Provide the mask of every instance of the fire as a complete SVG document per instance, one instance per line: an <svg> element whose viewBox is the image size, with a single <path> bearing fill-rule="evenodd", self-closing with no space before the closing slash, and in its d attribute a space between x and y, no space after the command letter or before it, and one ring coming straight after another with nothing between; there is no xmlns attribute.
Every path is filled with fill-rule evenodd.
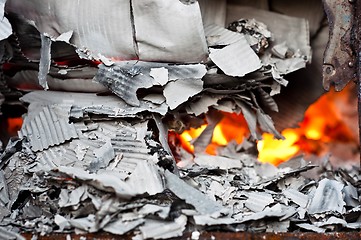
<svg viewBox="0 0 361 240"><path fill-rule="evenodd" d="M222 120L218 123L214 129L211 144L209 144L205 151L209 154L216 155L216 151L218 146L223 146L227 145L230 141L234 140L238 143L241 143L246 135L248 135L249 131L245 120L242 115L238 115L234 113L230 113L222 112L223 116ZM192 128L183 132L180 136L181 143L183 148L189 152L194 154L194 147L191 142L198 137L204 130L208 126L205 124L200 127L196 129Z"/></svg>
<svg viewBox="0 0 361 240"><path fill-rule="evenodd" d="M263 162L269 162L276 164L286 161L291 157L301 152L311 154L320 155L325 151L329 151L326 146L331 143L340 142L351 142L357 144L357 138L350 127L345 120L343 109L348 108L352 111L357 112L356 106L358 105L351 102L353 90L350 84L346 89L341 92L336 92L332 90L325 94L307 109L304 119L296 129L287 129L282 132L286 139L283 141L273 139L273 135L263 134L263 140L258 142L257 147L259 151L259 160Z"/></svg>
<svg viewBox="0 0 361 240"><path fill-rule="evenodd" d="M358 144L358 137L349 122L345 121L345 111L349 111L348 116L357 112L357 104L350 102L354 99L352 85L349 85L346 89L340 92L331 91L325 94L309 107L305 114L304 120L300 123L298 128L282 130L282 134L286 140L276 140L272 134L266 133L262 135L263 140L257 142L257 148L259 153L258 158L260 162L268 162L277 165L301 153L320 155L330 150L328 144L338 142ZM249 137L249 132L244 118L240 115L235 114L223 113L224 117L214 129L212 141L206 149L207 153L215 155L217 147L226 145L232 140L236 140L237 143L241 143L245 137ZM208 125L204 124L200 128L184 131L180 136L183 148L194 154L194 147L191 142L198 137Z"/></svg>

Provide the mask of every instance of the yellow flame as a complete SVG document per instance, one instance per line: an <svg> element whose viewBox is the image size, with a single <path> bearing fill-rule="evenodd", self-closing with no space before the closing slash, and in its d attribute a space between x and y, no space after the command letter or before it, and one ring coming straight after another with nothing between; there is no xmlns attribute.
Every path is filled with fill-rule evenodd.
<svg viewBox="0 0 361 240"><path fill-rule="evenodd" d="M224 146L228 144L228 142L226 138L223 133L220 125L217 125L214 130L212 140L212 142L217 144L221 146Z"/></svg>
<svg viewBox="0 0 361 240"><path fill-rule="evenodd" d="M312 140L320 140L324 134L324 130L326 123L325 119L317 116L316 116L311 119L310 123L306 126L305 127L304 133L306 138Z"/></svg>
<svg viewBox="0 0 361 240"><path fill-rule="evenodd" d="M191 128L188 130L187 130L180 134L180 138L184 149L188 149L192 152L194 152L194 147L191 143L191 141L199 136L204 130L207 126L206 124L205 124L198 128Z"/></svg>
<svg viewBox="0 0 361 240"><path fill-rule="evenodd" d="M258 159L262 162L268 162L276 165L282 162L287 160L296 154L300 150L299 146L294 144L299 140L299 134L293 129L285 129L282 134L286 139L282 140L275 139L273 135L268 133L263 133L263 140L257 142L257 147L259 154Z"/></svg>

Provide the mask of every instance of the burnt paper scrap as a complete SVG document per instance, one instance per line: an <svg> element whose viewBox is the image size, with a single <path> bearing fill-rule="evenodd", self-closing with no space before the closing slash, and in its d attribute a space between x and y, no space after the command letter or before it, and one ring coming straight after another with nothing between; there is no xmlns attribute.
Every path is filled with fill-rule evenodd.
<svg viewBox="0 0 361 240"><path fill-rule="evenodd" d="M202 90L202 83L200 80L206 73L206 69L204 65L200 64L178 65L167 64L136 61L127 61L125 62L119 62L109 67L102 65L99 66L99 70L95 78L96 81L106 86L127 103L132 106L139 106L140 103L136 93L140 89L148 89L156 85L165 86L164 92L168 105L173 109L181 103L185 101L190 97L198 93ZM180 87L188 87L184 89L184 93L191 91L188 96L184 97L184 94L173 95L173 89ZM163 69L163 71L167 71L167 74L163 74L163 79L159 79L155 74L156 69ZM172 98L166 98L170 94L172 94ZM177 95L181 99L177 101ZM173 98L175 102L171 102Z"/></svg>
<svg viewBox="0 0 361 240"><path fill-rule="evenodd" d="M130 106L116 96L98 96L93 93L79 93L71 92L49 91L34 91L22 97L22 101L30 103L34 103L34 106L39 104L44 105L62 105L60 104L72 105L70 112L70 117L79 118L83 118L87 113L101 114L105 114L111 118L124 117L134 117L143 112L158 113L162 115L166 115L168 107L164 104L155 104L145 101L140 101L140 107L134 107ZM34 111L31 104L30 107L29 113Z"/></svg>
<svg viewBox="0 0 361 240"><path fill-rule="evenodd" d="M232 159L224 157L218 156L211 156L203 154L197 154L195 158L194 159L195 163L196 163L201 166L206 167L216 167L220 169L224 169L225 170L233 168L242 168L243 164L242 164L241 160Z"/></svg>
<svg viewBox="0 0 361 240"><path fill-rule="evenodd" d="M164 94L166 101L167 104L171 110L175 109L176 108L181 104L187 101L189 98L194 96L199 93L203 90L203 80L202 82L200 78L197 79L190 78L186 79L180 79L173 81L169 82L165 87L164 90Z"/></svg>
<svg viewBox="0 0 361 240"><path fill-rule="evenodd" d="M264 210L266 206L269 206L272 202L273 204L274 200L271 194L266 193L262 192L258 193L256 192L252 192L254 193L250 193L246 196L249 198L245 201L245 205L246 207L254 212L260 212Z"/></svg>
<svg viewBox="0 0 361 240"><path fill-rule="evenodd" d="M155 220L150 220L146 221L144 225L139 227L140 233L141 231L141 236L145 239L164 239L178 237L182 236L187 224L187 218L185 215L181 215L173 221Z"/></svg>
<svg viewBox="0 0 361 240"><path fill-rule="evenodd" d="M247 41L255 52L257 53L261 53L265 51L269 46L269 41L271 40L272 34L268 29L267 25L255 19L246 19L242 18L230 23L230 24L228 28L233 31L240 33L245 34Z"/></svg>
<svg viewBox="0 0 361 240"><path fill-rule="evenodd" d="M84 181L98 189L106 191L114 192L119 198L129 199L134 196L145 193L152 185L151 184L147 185L141 184L141 179L136 179L134 185L130 180L126 181L120 181L116 173L90 174L83 170L82 169L66 167L59 167L59 172L67 175L77 180ZM149 193L157 193L163 191L162 185L160 181L158 181L155 191ZM143 170L147 170L147 168L142 167ZM152 174L157 172L151 171ZM156 173L153 177L157 177ZM139 176L138 174L135 176Z"/></svg>
<svg viewBox="0 0 361 240"><path fill-rule="evenodd" d="M342 214L344 211L344 207L345 203L342 196L342 192L343 184L340 183L334 180L322 179L319 184L315 192L310 204L308 208L308 214L318 214L330 212L336 212Z"/></svg>
<svg viewBox="0 0 361 240"><path fill-rule="evenodd" d="M184 182L175 175L166 170L165 174L166 180L166 184L167 188L180 198L185 200L189 204L193 205L197 211L201 214L212 215L213 217L217 217L223 214L226 214L229 210L223 207L219 204L207 198L208 197Z"/></svg>
<svg viewBox="0 0 361 240"><path fill-rule="evenodd" d="M240 38L240 40L221 49L214 49L210 48L210 59L226 74L230 76L236 76L241 77L260 68L261 64L260 60L258 57L250 47L245 38Z"/></svg>

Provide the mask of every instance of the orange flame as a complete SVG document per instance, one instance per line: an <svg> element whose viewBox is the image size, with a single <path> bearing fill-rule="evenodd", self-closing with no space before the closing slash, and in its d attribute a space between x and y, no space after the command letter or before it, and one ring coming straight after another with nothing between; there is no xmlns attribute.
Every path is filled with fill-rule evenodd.
<svg viewBox="0 0 361 240"><path fill-rule="evenodd" d="M207 147L205 151L209 154L216 155L216 150L218 146L223 146L227 145L230 141L234 140L238 143L241 143L246 135L249 133L246 122L242 115L238 115L234 113L230 113L222 112L223 116L222 120L218 123L213 132L211 144ZM200 136L200 135L204 130L207 126L207 123L196 129L192 128L183 132L180 136L181 143L183 148L189 152L194 154L194 147L191 142L193 140Z"/></svg>
<svg viewBox="0 0 361 240"><path fill-rule="evenodd" d="M350 110L357 113L356 104L350 103L350 99L352 99L352 85L350 85L341 92L336 92L332 90L322 96L313 104L309 107L305 113L304 120L300 123L300 127L295 129L285 129L282 133L286 139L284 141L280 140L275 140L272 135L263 134L263 140L257 143L257 147L259 151L259 160L263 162L270 162L277 165L282 162L286 161L300 152L320 155L325 149L325 144L336 142L353 142L357 144L357 138L352 132L349 125L345 121L345 117L342 113L344 106L351 106Z"/></svg>

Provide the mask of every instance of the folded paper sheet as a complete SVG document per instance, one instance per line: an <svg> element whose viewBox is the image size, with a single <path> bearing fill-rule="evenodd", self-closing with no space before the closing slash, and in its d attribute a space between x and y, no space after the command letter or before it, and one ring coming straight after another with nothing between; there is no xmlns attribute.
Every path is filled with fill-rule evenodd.
<svg viewBox="0 0 361 240"><path fill-rule="evenodd" d="M138 59L149 61L176 62L200 62L206 59L207 53L206 41L204 35L201 15L198 3L184 4L177 0L154 0L140 1L118 0L107 0L106 3L95 0L81 0L77 1L67 0L62 1L50 0L45 4L40 0L30 0L25 2L21 0L9 0L6 4L6 11L20 15L34 22L39 31L55 39L63 33L73 31L73 36L69 42L90 57L97 57L101 54L107 57L123 60Z"/></svg>

